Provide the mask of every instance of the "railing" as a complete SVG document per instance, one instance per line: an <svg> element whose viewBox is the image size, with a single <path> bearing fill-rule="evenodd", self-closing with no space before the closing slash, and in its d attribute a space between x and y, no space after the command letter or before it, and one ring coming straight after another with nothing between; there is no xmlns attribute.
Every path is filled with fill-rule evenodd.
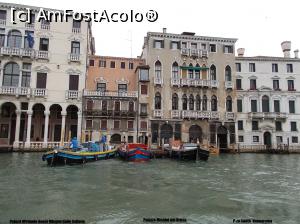
<svg viewBox="0 0 300 224"><path fill-rule="evenodd" d="M180 86L180 79L171 79L171 85L176 86Z"/></svg>
<svg viewBox="0 0 300 224"><path fill-rule="evenodd" d="M80 60L80 54L78 54L70 53L69 56L69 61L74 62L79 62Z"/></svg>
<svg viewBox="0 0 300 224"><path fill-rule="evenodd" d="M19 56L22 57L32 57L32 58L34 57L34 53L35 51L33 49L29 48L20 48L6 47L2 47L1 50L1 55Z"/></svg>
<svg viewBox="0 0 300 224"><path fill-rule="evenodd" d="M214 88L218 88L219 84L220 83L216 80L211 80L211 87Z"/></svg>
<svg viewBox="0 0 300 224"><path fill-rule="evenodd" d="M0 87L0 94L5 95L17 95L15 96L24 95L30 95L30 88L24 87L13 87L7 86L4 86Z"/></svg>
<svg viewBox="0 0 300 224"><path fill-rule="evenodd" d="M234 112L226 112L225 116L226 120L234 120L235 118L235 116Z"/></svg>
<svg viewBox="0 0 300 224"><path fill-rule="evenodd" d="M248 114L249 118L256 118L260 119L258 118L265 119L286 119L288 117L287 113L279 112L249 112Z"/></svg>
<svg viewBox="0 0 300 224"><path fill-rule="evenodd" d="M163 111L160 109L155 109L153 112L153 116L156 117L157 117L161 118L163 115Z"/></svg>
<svg viewBox="0 0 300 224"><path fill-rule="evenodd" d="M123 92L111 92L113 91L108 92L98 91L94 91L84 90L83 92L83 96L91 96L108 97L132 97L136 98L138 94L137 91Z"/></svg>
<svg viewBox="0 0 300 224"><path fill-rule="evenodd" d="M171 113L171 117L174 118L180 118L180 111L178 110L172 110Z"/></svg>
<svg viewBox="0 0 300 224"><path fill-rule="evenodd" d="M81 33L81 28L74 28L73 26L72 31L72 33Z"/></svg>
<svg viewBox="0 0 300 224"><path fill-rule="evenodd" d="M43 51L39 50L38 52L37 50L37 58L40 59L49 59L49 55L48 51Z"/></svg>
<svg viewBox="0 0 300 224"><path fill-rule="evenodd" d="M26 23L25 24L25 28L30 29L34 29L35 25L35 23L30 23L32 24Z"/></svg>
<svg viewBox="0 0 300 224"><path fill-rule="evenodd" d="M181 50L181 54L184 55L189 56L190 49L186 48L182 48Z"/></svg>
<svg viewBox="0 0 300 224"><path fill-rule="evenodd" d="M187 110L183 110L182 113L182 118L186 118L199 119L219 119L220 115L219 112L205 111L197 111Z"/></svg>
<svg viewBox="0 0 300 224"><path fill-rule="evenodd" d="M79 99L79 91L75 90L67 90L66 93L66 99Z"/></svg>
<svg viewBox="0 0 300 224"><path fill-rule="evenodd" d="M6 24L6 20L0 19L0 25L1 25L5 26Z"/></svg>
<svg viewBox="0 0 300 224"><path fill-rule="evenodd" d="M199 53L198 49L191 49L190 52L191 56L195 57L199 57Z"/></svg>
<svg viewBox="0 0 300 224"><path fill-rule="evenodd" d="M32 89L32 95L36 97L43 97L47 96L47 89L35 88L36 89Z"/></svg>
<svg viewBox="0 0 300 224"><path fill-rule="evenodd" d="M163 79L161 78L154 78L154 84L157 85L162 85L163 83Z"/></svg>
<svg viewBox="0 0 300 224"><path fill-rule="evenodd" d="M201 50L201 57L203 57L207 58L208 56L208 50Z"/></svg>
<svg viewBox="0 0 300 224"><path fill-rule="evenodd" d="M50 30L50 24L45 24L41 23L41 29L46 30Z"/></svg>
<svg viewBox="0 0 300 224"><path fill-rule="evenodd" d="M231 81L225 81L225 88L228 89L233 89L233 82Z"/></svg>

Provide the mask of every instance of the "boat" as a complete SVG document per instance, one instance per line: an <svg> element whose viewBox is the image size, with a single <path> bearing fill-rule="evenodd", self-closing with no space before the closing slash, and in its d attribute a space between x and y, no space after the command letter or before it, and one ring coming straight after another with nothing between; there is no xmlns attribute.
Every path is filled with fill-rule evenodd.
<svg viewBox="0 0 300 224"><path fill-rule="evenodd" d="M138 143L129 143L127 144L122 144L118 149L118 153L120 157L121 158L127 161L132 161L136 162L139 161L147 161L151 159L151 152L148 150L148 146L144 144Z"/></svg>
<svg viewBox="0 0 300 224"><path fill-rule="evenodd" d="M210 152L207 150L199 146L201 145L194 143L184 143L182 144L177 141L174 141L173 144L172 144L165 148L168 152L170 158L172 158L182 160L198 160L198 159L206 161L208 160Z"/></svg>
<svg viewBox="0 0 300 224"><path fill-rule="evenodd" d="M62 148L57 148L44 154L42 157L42 161L47 161L48 165L66 164L70 164L83 163L105 159L113 158L115 156L117 149L110 146L105 148L108 149L104 151L100 150L99 144L95 143L89 143L91 142L87 143L83 143L79 148L75 149L77 150L64 147Z"/></svg>

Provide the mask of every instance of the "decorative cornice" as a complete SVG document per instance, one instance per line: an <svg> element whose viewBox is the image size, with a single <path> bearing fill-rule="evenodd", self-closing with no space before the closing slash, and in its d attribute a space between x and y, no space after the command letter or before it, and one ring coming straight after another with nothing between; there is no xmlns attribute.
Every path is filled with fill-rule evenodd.
<svg viewBox="0 0 300 224"><path fill-rule="evenodd" d="M77 69L70 68L66 70L66 73L72 75L82 75L82 72L78 69Z"/></svg>
<svg viewBox="0 0 300 224"><path fill-rule="evenodd" d="M68 39L70 41L79 41L79 42L84 40L83 35L81 34L73 34L69 36Z"/></svg>
<svg viewBox="0 0 300 224"><path fill-rule="evenodd" d="M125 79L124 78L123 76L121 80L116 80L116 83L119 84L129 84L129 80Z"/></svg>
<svg viewBox="0 0 300 224"><path fill-rule="evenodd" d="M45 33L45 31L43 32L39 31L38 33L37 31L35 37L40 38L51 38L49 39L53 38L53 36L51 32L50 31L46 31Z"/></svg>
<svg viewBox="0 0 300 224"><path fill-rule="evenodd" d="M108 81L102 77L98 77L94 79L94 82L97 83L108 83Z"/></svg>
<svg viewBox="0 0 300 224"><path fill-rule="evenodd" d="M147 35L149 37L161 38L176 39L186 40L201 41L218 42L223 43L227 43L236 44L234 43L238 40L235 38L227 38L217 37L199 36L193 36L178 34L164 33L152 32L148 32Z"/></svg>
<svg viewBox="0 0 300 224"><path fill-rule="evenodd" d="M271 61L284 62L300 62L300 59L298 58L290 58L280 57L264 56L255 56L253 57L235 57L235 59L237 62L242 61L266 61L273 62Z"/></svg>
<svg viewBox="0 0 300 224"><path fill-rule="evenodd" d="M49 73L51 71L47 66L43 65L39 66L36 66L34 69L35 71L43 73Z"/></svg>

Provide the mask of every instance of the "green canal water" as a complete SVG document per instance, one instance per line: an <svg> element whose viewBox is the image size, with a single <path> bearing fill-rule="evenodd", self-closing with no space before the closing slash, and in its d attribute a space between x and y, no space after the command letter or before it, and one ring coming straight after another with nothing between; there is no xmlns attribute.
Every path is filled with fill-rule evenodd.
<svg viewBox="0 0 300 224"><path fill-rule="evenodd" d="M115 159L74 166L49 167L41 159L41 153L23 154L11 153L13 154L0 154L0 223L8 223L12 220L64 220L85 220L85 223L145 223L142 218L181 218L186 219L186 223L205 223L220 224L233 223L233 219L251 219L272 220L272 223L281 223L296 224L300 223L300 155L278 155L248 154L211 156L208 162L182 162L167 160L153 160L147 163L128 163Z"/></svg>

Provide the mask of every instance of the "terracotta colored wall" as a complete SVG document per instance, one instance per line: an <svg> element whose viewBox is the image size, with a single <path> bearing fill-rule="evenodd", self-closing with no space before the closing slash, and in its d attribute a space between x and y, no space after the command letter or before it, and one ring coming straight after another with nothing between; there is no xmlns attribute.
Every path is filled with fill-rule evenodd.
<svg viewBox="0 0 300 224"><path fill-rule="evenodd" d="M118 83L115 81L124 79L129 81L127 88L128 88L128 91L137 91L137 78L135 72L137 66L144 63L144 60L135 58L127 58L109 57L95 56L91 56L89 60L94 60L94 66L89 66L88 70L88 74L86 84L86 89L91 90L96 90L96 86L97 82L96 79L100 79L102 76L107 82L106 87L107 91L118 91ZM106 60L106 68L99 67L100 60ZM110 68L111 61L115 61L115 68ZM134 65L133 69L129 69L129 64L131 61ZM125 69L121 69L121 62L125 62Z"/></svg>

